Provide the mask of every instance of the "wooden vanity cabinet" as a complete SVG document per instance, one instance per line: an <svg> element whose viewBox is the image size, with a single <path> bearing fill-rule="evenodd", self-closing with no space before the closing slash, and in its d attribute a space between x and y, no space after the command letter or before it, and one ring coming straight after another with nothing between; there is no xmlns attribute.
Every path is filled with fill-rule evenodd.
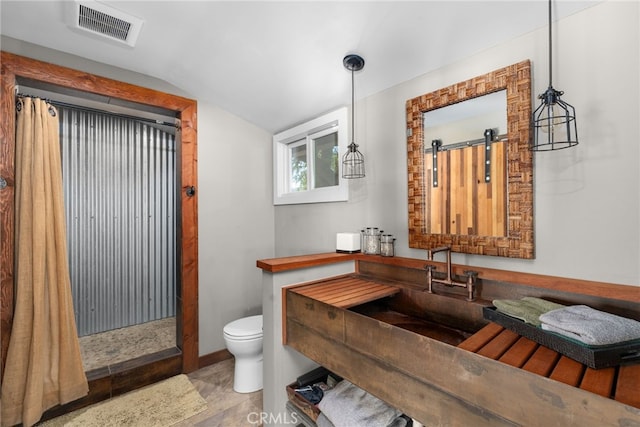
<svg viewBox="0 0 640 427"><path fill-rule="evenodd" d="M576 425L593 426L616 425L640 425L640 409L484 356L363 315L347 308L336 306L296 291L296 287L283 289L284 317L284 343L311 359L427 425L478 426L525 426ZM310 286L323 286L319 283Z"/></svg>

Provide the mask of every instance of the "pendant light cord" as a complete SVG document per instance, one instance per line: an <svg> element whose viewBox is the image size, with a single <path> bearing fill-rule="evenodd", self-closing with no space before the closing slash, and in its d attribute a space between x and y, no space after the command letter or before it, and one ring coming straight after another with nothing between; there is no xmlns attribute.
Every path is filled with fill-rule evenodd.
<svg viewBox="0 0 640 427"><path fill-rule="evenodd" d="M352 79L351 90L352 94L351 99L352 97L352 104L351 102L352 108L352 112L351 130L352 135L351 142L355 142L354 133L355 124L354 119L355 106L354 97L354 69L352 66L351 71L351 75Z"/></svg>
<svg viewBox="0 0 640 427"><path fill-rule="evenodd" d="M549 41L549 87L552 87L552 0L549 0L548 5L548 17L549 27L548 31L549 33L548 37Z"/></svg>

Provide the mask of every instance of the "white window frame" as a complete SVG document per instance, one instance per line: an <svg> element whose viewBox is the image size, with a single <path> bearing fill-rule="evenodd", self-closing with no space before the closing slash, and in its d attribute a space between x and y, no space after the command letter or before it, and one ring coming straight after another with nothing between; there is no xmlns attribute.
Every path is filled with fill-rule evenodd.
<svg viewBox="0 0 640 427"><path fill-rule="evenodd" d="M344 201L348 200L348 181L342 178L342 155L346 152L348 144L347 121L347 107L337 110L277 134L273 136L274 182L273 201L274 205L314 203ZM314 188L314 152L313 139L328 134L333 131L337 132L338 148L338 185L329 187ZM308 189L301 191L290 191L290 153L289 144L294 143L303 139L307 139L307 170L308 174L307 181Z"/></svg>

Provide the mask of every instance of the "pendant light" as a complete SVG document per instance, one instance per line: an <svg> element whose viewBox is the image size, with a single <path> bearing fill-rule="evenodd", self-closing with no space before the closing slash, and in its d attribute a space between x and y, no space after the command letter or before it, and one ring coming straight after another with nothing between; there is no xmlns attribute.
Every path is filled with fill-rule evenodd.
<svg viewBox="0 0 640 427"><path fill-rule="evenodd" d="M364 59L356 54L351 54L344 57L343 64L346 69L351 71L351 82L352 106L351 110L352 114L351 127L351 141L345 154L342 159L342 177L349 179L365 177L364 155L358 150L358 146L355 142L354 133L355 126L354 115L355 108L354 93L354 71L360 71L364 66Z"/></svg>
<svg viewBox="0 0 640 427"><path fill-rule="evenodd" d="M577 135L577 128L574 107L560 99L564 92L553 89L552 81L552 0L549 0L548 5L549 35L549 88L537 97L542 101L533 113L534 139L531 148L534 151L552 151L571 147L578 144Z"/></svg>

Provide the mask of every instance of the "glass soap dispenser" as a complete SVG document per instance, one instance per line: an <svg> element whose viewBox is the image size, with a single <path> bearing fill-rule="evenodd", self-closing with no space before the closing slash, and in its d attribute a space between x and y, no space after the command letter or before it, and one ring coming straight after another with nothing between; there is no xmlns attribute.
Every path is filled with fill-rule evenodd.
<svg viewBox="0 0 640 427"><path fill-rule="evenodd" d="M382 256L393 257L394 255L394 244L395 238L390 234L382 234L380 237L380 253Z"/></svg>
<svg viewBox="0 0 640 427"><path fill-rule="evenodd" d="M362 249L363 253L367 254L376 255L380 255L380 236L383 231L378 229L377 227L366 227L363 238L363 245Z"/></svg>

